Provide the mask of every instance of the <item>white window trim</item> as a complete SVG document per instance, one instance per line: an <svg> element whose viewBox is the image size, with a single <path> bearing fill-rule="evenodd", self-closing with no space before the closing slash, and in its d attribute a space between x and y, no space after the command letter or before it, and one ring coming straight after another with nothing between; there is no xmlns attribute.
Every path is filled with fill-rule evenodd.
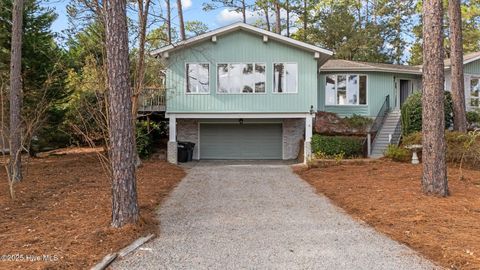
<svg viewBox="0 0 480 270"><path fill-rule="evenodd" d="M476 79L480 80L480 75L471 74L467 74L464 76L469 76L470 83L469 85L470 89L467 89L468 95L468 100L466 100L467 104L467 108L474 109L480 109L480 96L476 97L474 97L470 94L472 94L471 89L471 81ZM472 99L476 99L479 101L479 105L477 106L470 105L472 104Z"/></svg>
<svg viewBox="0 0 480 270"><path fill-rule="evenodd" d="M367 74L341 73L336 73L334 74L327 74L325 75L324 84L324 94L325 92L324 98L325 102L325 106L329 106L352 107L360 107L364 106L365 107L369 105L368 101L369 91L368 87L369 77ZM360 95L357 100L357 104L327 104L327 94L326 90L327 76L333 76L331 75L338 76L346 76L348 81L348 76L352 75L361 76L365 76L366 78L366 104L359 104L360 100ZM336 77L335 84L335 103L337 103L337 88L338 80ZM360 94L360 87L359 89L359 96Z"/></svg>
<svg viewBox="0 0 480 270"><path fill-rule="evenodd" d="M184 67L184 94L187 95L210 95L211 89L211 66L209 62L185 62ZM207 64L208 66L208 84L209 82L208 88L208 92L202 93L204 92L196 92L198 93L192 92L188 92L187 89L187 81L188 77L187 72L187 65L189 64L199 64L197 65Z"/></svg>
<svg viewBox="0 0 480 270"><path fill-rule="evenodd" d="M298 63L296 62L273 62L272 65L272 93L275 94L283 95L286 94L298 94L298 90L299 78L298 73L299 75L298 67ZM297 81L295 86L295 92L275 92L274 75L275 77L275 64L293 64L297 65L296 76Z"/></svg>
<svg viewBox="0 0 480 270"><path fill-rule="evenodd" d="M216 62L215 76L216 90L216 94L221 95L263 95L267 94L267 64L264 62L258 62L250 61L252 62L245 61L247 62ZM235 64L253 64L255 70L255 64L263 64L265 67L265 91L263 92L256 92L255 90L255 86L253 86L253 88L254 92L249 93L247 92L233 93L229 93L219 92L218 67L221 64L228 64L226 65Z"/></svg>

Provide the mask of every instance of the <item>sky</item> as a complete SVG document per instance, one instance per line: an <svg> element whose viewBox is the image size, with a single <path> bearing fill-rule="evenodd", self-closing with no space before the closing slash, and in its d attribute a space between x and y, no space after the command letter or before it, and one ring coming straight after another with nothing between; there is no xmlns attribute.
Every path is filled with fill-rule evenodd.
<svg viewBox="0 0 480 270"><path fill-rule="evenodd" d="M218 9L212 11L206 12L202 10L203 0L182 0L184 12L184 21L190 21L195 20L204 22L210 29L213 29L242 20L242 15L224 8ZM68 28L68 21L66 11L66 7L70 0L48 0L46 1L42 1L42 5L54 9L58 15L58 19L54 23L52 27L54 32L60 32ZM249 11L247 15L249 23L255 21L259 15ZM174 26L178 25L177 9L172 9L172 19ZM153 10L158 10L159 1L152 1L156 6ZM176 7L176 0L170 0L172 8Z"/></svg>

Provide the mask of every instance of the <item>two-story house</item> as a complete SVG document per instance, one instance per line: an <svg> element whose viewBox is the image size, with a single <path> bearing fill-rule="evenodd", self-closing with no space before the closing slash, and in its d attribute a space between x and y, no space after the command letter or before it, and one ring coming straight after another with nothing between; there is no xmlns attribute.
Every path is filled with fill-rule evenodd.
<svg viewBox="0 0 480 270"><path fill-rule="evenodd" d="M389 124L383 127L372 143L371 153L381 154L392 138L398 138L400 117L399 108L413 91L421 90L422 66L413 66L371 63L342 60L331 60L331 51L242 23L237 23L155 50L152 54L163 59L166 64L166 116L169 120L168 161L175 163L177 159L177 141L189 141L195 143L193 159L296 159L302 148L306 158L310 155L310 145L312 134L312 120L317 111L334 112L344 117L356 114L375 118L387 104L389 113ZM480 53L465 55L465 82L466 106L470 109L479 107L480 76ZM449 71L450 65L446 59L446 90L450 89Z"/></svg>
<svg viewBox="0 0 480 270"><path fill-rule="evenodd" d="M196 143L193 158L201 159L296 159L300 148L305 147L304 152L309 153L312 130L312 119L317 110L318 70L332 55L330 51L245 24L236 23L158 50L153 53L167 61L166 76L166 116L169 120L169 139L167 155L170 162L176 162L177 141L188 141Z"/></svg>

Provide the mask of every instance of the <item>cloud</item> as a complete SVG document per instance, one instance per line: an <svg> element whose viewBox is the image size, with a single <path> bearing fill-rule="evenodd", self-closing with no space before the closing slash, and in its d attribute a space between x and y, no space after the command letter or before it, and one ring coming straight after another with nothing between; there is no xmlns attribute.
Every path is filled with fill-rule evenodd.
<svg viewBox="0 0 480 270"><path fill-rule="evenodd" d="M235 22L242 21L243 19L242 13L230 10L226 8L219 13L217 17L217 21L222 24L232 23ZM247 22L250 23L254 22L261 18L261 14L255 12L249 11L247 11L246 14Z"/></svg>
<svg viewBox="0 0 480 270"><path fill-rule="evenodd" d="M230 24L236 22L240 22L243 20L242 13L230 10L227 8L221 10L216 19L219 25L223 25ZM247 10L246 17L247 23L252 24L259 22L259 21L264 22L265 20L265 15L263 11L251 11ZM298 16L294 13L290 13L290 19L291 25L290 32L292 34L298 30L294 25L294 21L298 20ZM272 28L272 30L275 24L275 13L270 11L269 16L269 20ZM283 24L286 19L286 11L282 9L280 14L283 21ZM286 34L285 28L281 34Z"/></svg>
<svg viewBox="0 0 480 270"><path fill-rule="evenodd" d="M192 0L182 0L182 7L183 9L187 9L191 7L192 5Z"/></svg>

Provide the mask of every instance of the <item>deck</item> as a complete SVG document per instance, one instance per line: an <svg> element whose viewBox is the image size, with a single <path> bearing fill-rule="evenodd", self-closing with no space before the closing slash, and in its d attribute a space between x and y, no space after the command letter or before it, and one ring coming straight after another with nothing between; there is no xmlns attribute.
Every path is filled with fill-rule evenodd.
<svg viewBox="0 0 480 270"><path fill-rule="evenodd" d="M142 92L139 97L138 112L166 112L166 93L165 89L159 88L145 88Z"/></svg>

